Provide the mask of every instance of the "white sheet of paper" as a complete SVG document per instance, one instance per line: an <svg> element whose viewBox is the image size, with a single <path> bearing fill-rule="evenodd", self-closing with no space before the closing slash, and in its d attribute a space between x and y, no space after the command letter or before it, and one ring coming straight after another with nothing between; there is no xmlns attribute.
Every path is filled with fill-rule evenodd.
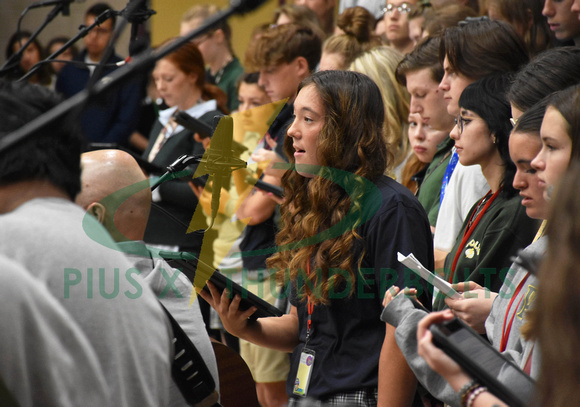
<svg viewBox="0 0 580 407"><path fill-rule="evenodd" d="M455 299L461 298L460 294L452 288L450 284L439 276L424 267L411 252L407 257L399 252L398 251L397 256L398 261L400 262L420 276L422 278L431 284L448 297Z"/></svg>

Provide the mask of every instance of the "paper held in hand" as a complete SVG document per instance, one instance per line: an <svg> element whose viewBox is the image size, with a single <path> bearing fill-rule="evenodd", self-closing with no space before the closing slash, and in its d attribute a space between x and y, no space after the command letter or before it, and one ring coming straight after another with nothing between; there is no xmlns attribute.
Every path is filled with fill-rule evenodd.
<svg viewBox="0 0 580 407"><path fill-rule="evenodd" d="M399 252L397 254L398 261L400 262L413 271L448 297L455 299L461 298L460 294L452 288L450 284L442 278L424 267L415 257L412 253L407 256L405 256Z"/></svg>

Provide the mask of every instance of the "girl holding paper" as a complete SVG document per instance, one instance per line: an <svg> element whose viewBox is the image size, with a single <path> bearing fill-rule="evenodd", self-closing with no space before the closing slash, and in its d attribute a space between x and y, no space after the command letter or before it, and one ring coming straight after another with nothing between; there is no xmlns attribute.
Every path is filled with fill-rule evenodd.
<svg viewBox="0 0 580 407"><path fill-rule="evenodd" d="M535 336L538 342L533 353L541 353L543 362L539 365L538 393L535 397L536 406L567 406L577 393L579 359L577 355L578 344L577 325L578 305L562 292L572 292L578 287L577 256L577 244L579 233L578 201L577 197L580 169L578 162L580 155L580 114L577 107L580 102L580 86L573 86L550 97L541 128L542 149L531 163L545 192L545 196L551 200L553 205L547 228L549 239L546 257L538 273L538 290L528 332ZM450 312L432 314L420 323L418 334L419 354L424 357L431 367L445 378L457 391L472 379L452 360L432 344L432 337L428 329L430 325L453 317ZM479 391L472 406L504 405L492 399L491 395L485 391ZM554 198L554 190L558 191ZM473 391L479 387L474 386Z"/></svg>
<svg viewBox="0 0 580 407"><path fill-rule="evenodd" d="M509 120L511 114L509 105L503 97L509 78L493 76L476 82L466 88L460 98L460 115L457 128L451 134L460 150L459 157L463 164L478 164L482 166L482 171L492 189L485 200L490 201L490 195L497 194L491 204L483 211L481 200L471 209L470 216L479 210L483 215L470 236L480 241L478 261L472 268L467 267L468 277L473 277L481 286L485 285L486 276L493 284L493 276L496 280L497 291L505 274L498 276L491 267L505 267L505 273L511 263L510 257L516 254L518 249L526 246L532 241L537 229L537 223L526 216L526 210L512 185L514 179L515 167L508 155L508 138L511 127ZM396 327L396 335L397 343L422 384L437 398L451 405L457 405L459 401L457 395L441 377L430 370L417 354L417 342L415 342L415 333L418 322L426 313L415 309L406 298L394 298L388 291L385 300L385 310L382 316L383 320ZM452 251L446 262L451 262L456 254L467 258L459 262L460 267L466 267L470 260L468 256L470 247ZM464 237L464 232L469 222L467 218L455 247ZM435 304L434 309L442 309L446 304L441 300ZM530 173L528 182L536 184L537 180ZM541 200L541 194L533 192L537 200ZM465 278L462 269L459 279ZM478 255L474 248L473 258ZM528 161L532 160L533 156L527 156ZM450 271L445 277L449 280ZM525 188L517 183L518 188ZM453 282L461 281L453 278ZM527 122L523 119L522 126ZM526 145L530 140L524 140Z"/></svg>
<svg viewBox="0 0 580 407"><path fill-rule="evenodd" d="M487 194L474 205L464 222L455 244L445 261L445 277L451 284L463 281L473 281L481 286L497 292L502 284L504 276L512 262L511 258L520 249L529 245L532 241L540 224L526 215L525 209L521 204L522 199L512 185L516 169L509 156L508 144L509 136L512 126L510 122L511 112L510 106L505 95L510 82L510 77L493 75L479 80L465 88L459 100L460 113L456 120L457 124L450 135L454 140L461 165L480 165L490 189ZM434 303L434 309L441 309L444 305L444 296L438 296Z"/></svg>
<svg viewBox="0 0 580 407"><path fill-rule="evenodd" d="M381 302L387 279L405 285L405 268L397 259L397 252L412 253L428 268L433 268L433 249L427 216L418 201L406 188L384 175L387 153L382 131L384 111L378 86L364 74L346 71L321 71L303 80L294 104L295 117L285 140L285 151L296 170L288 170L283 178L286 200L281 209L283 227L277 236L278 250L269 260L268 265L290 283L291 312L279 318L263 318L253 322L247 319L254 310L240 311L238 296L231 301L226 294L221 295L209 284L211 295L201 294L216 309L229 332L254 343L292 353L287 389L292 407L303 395L332 405L342 402L350 406L367 406L386 405L404 392L387 390L388 385L380 382L379 370L386 364L397 364L401 361L382 353L382 345L392 333L380 322Z"/></svg>

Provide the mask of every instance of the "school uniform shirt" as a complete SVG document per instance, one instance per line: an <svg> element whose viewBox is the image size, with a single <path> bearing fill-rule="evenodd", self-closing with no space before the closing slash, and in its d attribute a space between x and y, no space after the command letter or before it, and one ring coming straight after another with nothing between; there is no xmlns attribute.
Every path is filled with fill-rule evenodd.
<svg viewBox="0 0 580 407"><path fill-rule="evenodd" d="M526 214L525 208L521 204L521 198L518 194L511 198L506 198L501 192L488 208L464 246L460 248L461 242L472 215L477 209L479 202L473 206L464 223L454 246L446 258L444 267L446 279L450 279L451 269L456 253L461 249L453 276L452 283L467 281L473 281L480 285L493 291L498 292L512 263L512 257L516 255L519 249L526 247L532 242L540 224L537 220L530 219ZM435 300L433 308L439 310L445 306L444 297L441 293Z"/></svg>
<svg viewBox="0 0 580 407"><path fill-rule="evenodd" d="M412 252L427 268L433 267L433 249L430 229L425 211L410 191L389 177L383 176L375 183L377 189L368 193L374 193L371 203L362 203L364 209L377 211L369 220L356 228L363 241L354 247L355 257L353 267L357 278L344 288L337 288L330 295L330 305L315 305L312 314L312 330L306 347L316 352L307 396L322 400L327 399L337 393L350 392L377 386L379 358L385 334L385 324L380 321L384 292L392 285L417 287L422 302L429 304L430 293L421 279L397 261L397 251L407 255ZM301 353L305 346L308 314L306 300L298 299L295 284L291 284L290 303L296 307L299 320L299 342L291 355L291 367L287 382L287 392L292 397ZM360 271L357 266L363 247L365 251ZM348 296L351 285L356 284L353 296Z"/></svg>
<svg viewBox="0 0 580 407"><path fill-rule="evenodd" d="M498 295L494 301L489 315L485 323L486 333L491 343L495 348L503 351L506 356L523 370L527 363L533 350L531 370L527 373L536 380L539 376L540 364L535 361L539 356L539 346L535 346L535 341L526 341L521 334L521 328L526 322L525 314L533 307L538 288L538 279L532 272L516 262L510 269ZM541 256L545 253L548 241L547 236L542 236L523 251L522 255L534 255ZM502 339L505 348L501 350ZM509 320L513 321L509 327Z"/></svg>
<svg viewBox="0 0 580 407"><path fill-rule="evenodd" d="M537 380L541 359L539 348L533 341L527 341L520 335L520 330L525 321L525 314L533 304L537 288L537 278L533 275L529 275L516 295L517 288L529 271L516 261L512 264L498 295L494 301L489 315L485 323L486 334L492 346L522 369L526 367L527 362L531 361L530 376ZM396 328L395 336L397 343L403 354L408 364L419 381L435 398L450 406L457 407L461 406L459 396L443 377L431 369L426 362L417 352L417 325L428 313L414 307L411 301L403 296L398 296L384 309L381 319ZM547 237L541 237L525 249L520 256L541 255L545 250L547 242ZM511 330L505 330L506 338L504 350L500 346L504 329L513 317L513 324ZM504 378L506 383L510 383L509 376Z"/></svg>
<svg viewBox="0 0 580 407"><path fill-rule="evenodd" d="M203 234L197 233L187 233L187 227L191 222L198 200L186 181L176 179L163 183L158 189L161 200L153 204L144 238L147 243L180 247L189 250L198 252L202 244ZM166 138L159 150L149 162L162 169L167 167L183 154L195 156L203 155L205 151L201 143L195 141L191 132L178 124ZM142 156L146 161L151 158L151 152L155 146L161 131L165 127L177 109L173 107L160 112L159 118L153 127L149 140L149 144ZM217 104L215 100L209 100L198 104L186 111L189 115L202 121L211 126L215 115L222 114L217 110Z"/></svg>
<svg viewBox="0 0 580 407"><path fill-rule="evenodd" d="M234 57L231 61L218 71L215 76L210 73L209 68L206 72L206 77L209 83L215 84L226 93L228 99L227 106L230 111L230 113L238 109L239 104L237 87L239 78L243 75L244 70L238 58Z"/></svg>
<svg viewBox="0 0 580 407"><path fill-rule="evenodd" d="M459 232L472 206L482 198L490 188L483 174L480 165L464 166L458 161L454 170L449 180L444 197L441 203L438 215L437 225L434 236L434 249L449 252L452 248Z"/></svg>
<svg viewBox="0 0 580 407"><path fill-rule="evenodd" d="M130 136L137 127L139 116L140 101L143 94L142 87L143 78L135 77L127 80L114 91L101 96L95 100L91 100L82 113L80 119L81 129L88 142L115 143L122 145L128 145ZM58 76L55 86L57 92L69 98L85 89L95 68L68 64L63 67ZM107 65L102 72L103 76L108 75L118 68L113 65L123 59L117 55L111 55L107 61L100 61ZM86 50L73 60L79 62L86 62L87 54Z"/></svg>

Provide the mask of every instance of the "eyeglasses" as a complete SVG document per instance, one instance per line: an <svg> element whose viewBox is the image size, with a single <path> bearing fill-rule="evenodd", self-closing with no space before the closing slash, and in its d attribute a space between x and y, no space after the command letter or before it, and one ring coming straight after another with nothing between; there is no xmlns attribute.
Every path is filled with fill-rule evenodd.
<svg viewBox="0 0 580 407"><path fill-rule="evenodd" d="M396 6L392 4L388 4L384 9L383 7L383 14L392 14L396 8L399 13L403 14L407 14L412 10L410 6L406 3L402 3L401 5Z"/></svg>
<svg viewBox="0 0 580 407"><path fill-rule="evenodd" d="M465 125L470 123L473 120L471 119L466 119L462 117L460 115L456 118L455 119L455 123L458 128L459 132L459 134L462 134L464 129Z"/></svg>

